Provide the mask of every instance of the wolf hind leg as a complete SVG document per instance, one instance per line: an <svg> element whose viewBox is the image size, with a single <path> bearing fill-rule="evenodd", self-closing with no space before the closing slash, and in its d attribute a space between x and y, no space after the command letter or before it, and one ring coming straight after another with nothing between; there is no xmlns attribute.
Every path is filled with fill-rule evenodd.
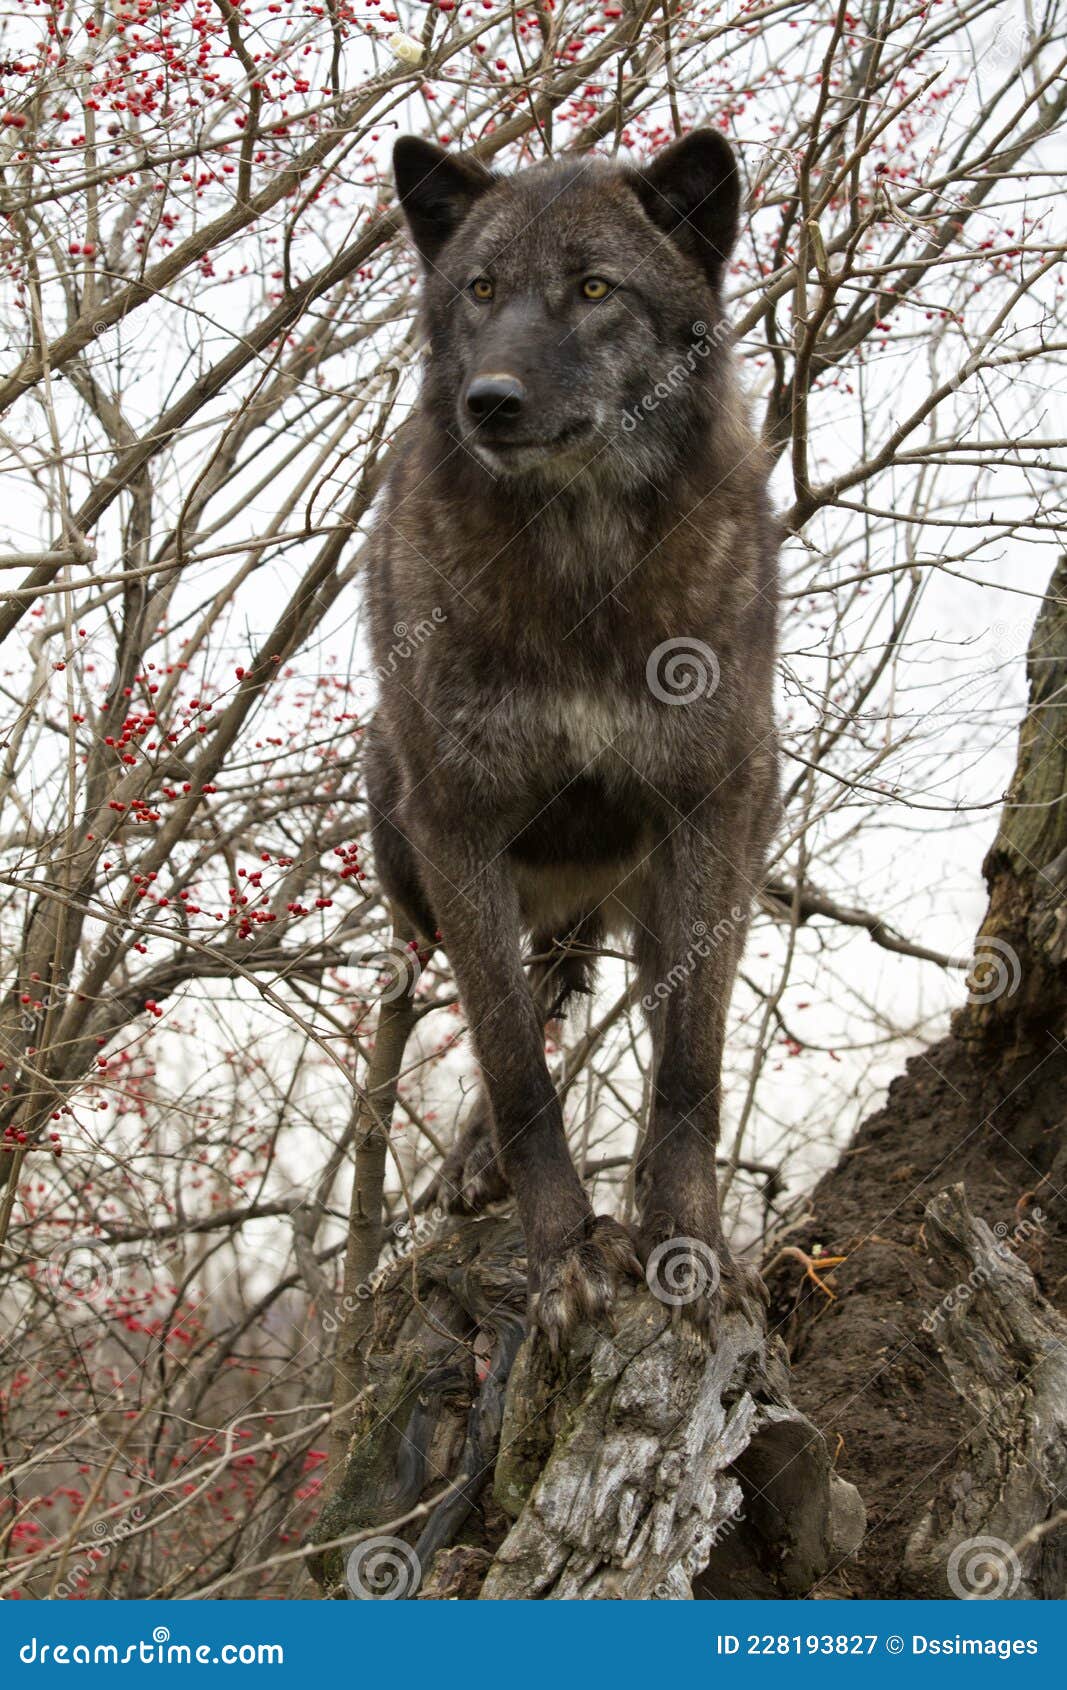
<svg viewBox="0 0 1067 1690"><path fill-rule="evenodd" d="M446 1157L434 1186L434 1197L449 1213L476 1214L508 1195L508 1184L497 1155L490 1104L484 1088L480 1081L469 1114L455 1142Z"/></svg>

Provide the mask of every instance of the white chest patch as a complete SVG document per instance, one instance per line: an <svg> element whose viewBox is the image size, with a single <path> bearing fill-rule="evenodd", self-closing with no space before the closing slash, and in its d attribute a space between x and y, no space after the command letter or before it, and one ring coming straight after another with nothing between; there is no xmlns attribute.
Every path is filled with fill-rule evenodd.
<svg viewBox="0 0 1067 1690"><path fill-rule="evenodd" d="M617 693L597 694L586 691L556 696L539 708L540 724L547 735L563 744L568 754L583 766L616 748L625 757L633 754L632 740L647 726L648 706L642 701Z"/></svg>

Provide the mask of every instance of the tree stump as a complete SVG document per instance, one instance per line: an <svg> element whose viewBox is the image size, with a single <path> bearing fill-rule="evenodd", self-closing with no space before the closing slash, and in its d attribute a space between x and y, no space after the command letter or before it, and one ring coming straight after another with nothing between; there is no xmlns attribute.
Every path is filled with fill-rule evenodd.
<svg viewBox="0 0 1067 1690"><path fill-rule="evenodd" d="M525 1263L520 1227L509 1214L443 1222L438 1234L390 1269L376 1290L377 1309L366 1358L367 1385L356 1407L343 1474L316 1530L318 1543L361 1536L356 1548L330 1547L314 1559L313 1571L327 1595L477 1596L483 1599L622 1599L801 1595L856 1543L863 1531L864 1511L854 1488L835 1477L823 1435L791 1404L784 1349L766 1336L762 1306L755 1298L725 1312L713 1349L704 1345L680 1316L642 1287L621 1297L612 1331L584 1328L564 1355L554 1358L540 1334L524 1331ZM386 1561L397 1569L396 1585L369 1589L361 1573L375 1553L375 1528L381 1528ZM388 1524L415 1514L400 1530L414 1557L396 1549Z"/></svg>

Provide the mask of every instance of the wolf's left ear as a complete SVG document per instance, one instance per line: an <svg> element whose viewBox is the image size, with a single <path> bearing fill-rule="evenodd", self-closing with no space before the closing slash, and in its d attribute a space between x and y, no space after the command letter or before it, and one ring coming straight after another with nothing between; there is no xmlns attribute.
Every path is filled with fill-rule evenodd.
<svg viewBox="0 0 1067 1690"><path fill-rule="evenodd" d="M740 180L733 149L717 130L699 129L670 146L649 165L632 173L632 184L648 217L702 266L712 287L717 289L737 235L741 198Z"/></svg>
<svg viewBox="0 0 1067 1690"><path fill-rule="evenodd" d="M465 218L474 202L497 178L476 160L447 152L436 144L414 136L405 136L396 141L393 153L393 168L399 198L416 247L425 261L432 264L441 248Z"/></svg>

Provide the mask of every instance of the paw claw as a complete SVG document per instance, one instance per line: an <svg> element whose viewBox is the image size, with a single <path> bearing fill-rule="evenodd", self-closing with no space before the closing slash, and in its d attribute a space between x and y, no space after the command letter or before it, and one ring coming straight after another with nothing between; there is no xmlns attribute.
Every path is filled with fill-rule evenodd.
<svg viewBox="0 0 1067 1690"><path fill-rule="evenodd" d="M578 1326L602 1318L610 1319L618 1281L623 1277L641 1278L640 1264L631 1238L624 1226L608 1217L591 1218L587 1236L555 1254L540 1271L540 1289L530 1297L531 1324L542 1331L553 1354Z"/></svg>
<svg viewBox="0 0 1067 1690"><path fill-rule="evenodd" d="M731 1262L729 1270L724 1272L720 1289L720 1300L724 1312L737 1313L758 1324L762 1323L770 1300L768 1291L758 1271L749 1265Z"/></svg>

